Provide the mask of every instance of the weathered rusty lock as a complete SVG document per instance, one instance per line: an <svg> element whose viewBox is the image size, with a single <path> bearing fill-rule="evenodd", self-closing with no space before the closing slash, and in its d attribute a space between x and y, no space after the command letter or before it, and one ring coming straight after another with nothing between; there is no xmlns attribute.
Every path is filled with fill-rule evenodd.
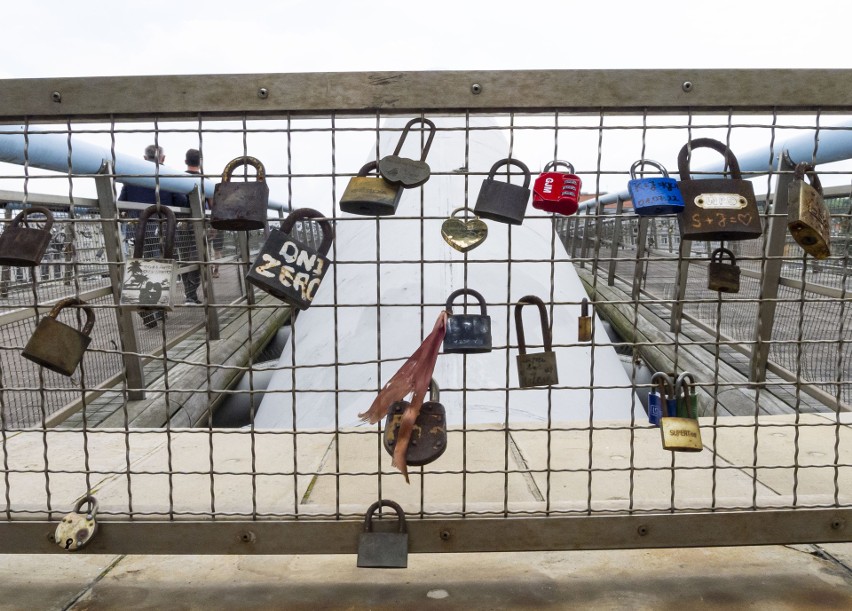
<svg viewBox="0 0 852 611"><path fill-rule="evenodd" d="M592 318L589 314L589 303L587 298L583 298L581 304L581 314L578 320L578 342L587 342L592 340Z"/></svg>
<svg viewBox="0 0 852 611"><path fill-rule="evenodd" d="M731 293L739 293L740 281L741 270L736 264L736 258L732 251L726 248L717 248L711 255L711 259L708 268L708 289L720 292ZM729 264L724 261L725 258L729 259Z"/></svg>
<svg viewBox="0 0 852 611"><path fill-rule="evenodd" d="M0 235L0 265L29 267L39 265L51 240L51 229L54 222L54 218L50 210L44 207L34 206L20 212L16 216ZM43 228L29 226L29 222L34 222L34 219L28 219L29 215L38 213L45 216Z"/></svg>
<svg viewBox="0 0 852 611"><path fill-rule="evenodd" d="M382 499L373 503L368 509L366 513L363 529L359 537L358 547L357 566L361 568L407 568L408 548L408 536L405 515L400 505L393 501L386 499ZM397 513L397 532L373 532L373 516L380 506L390 507Z"/></svg>
<svg viewBox="0 0 852 611"><path fill-rule="evenodd" d="M794 179L788 188L788 228L795 241L809 254L818 259L824 259L830 256L830 214L824 201L822 185L813 165L806 162L801 162L795 166ZM810 176L811 184L807 184L804 179L806 174Z"/></svg>
<svg viewBox="0 0 852 611"><path fill-rule="evenodd" d="M378 163L373 161L363 166L355 177L351 178L340 200L340 210L348 213L369 216L387 216L395 214L403 191L401 186L393 185L380 176L367 176L372 171L377 171Z"/></svg>
<svg viewBox="0 0 852 611"><path fill-rule="evenodd" d="M708 138L700 138L688 142L681 150L678 157L680 180L678 184L684 203L684 210L678 215L681 238L689 240L742 240L760 237L763 231L752 184L743 179L737 159L724 143ZM711 148L724 156L732 178L690 179L689 157L690 151L698 148Z"/></svg>
<svg viewBox="0 0 852 611"><path fill-rule="evenodd" d="M269 188L265 180L265 167L257 158L249 156L241 156L230 161L224 168L221 180L215 187L210 222L213 229L230 230L251 230L264 228L266 224L269 193ZM256 169L256 180L252 182L232 182L232 173L238 166L251 165Z"/></svg>
<svg viewBox="0 0 852 611"><path fill-rule="evenodd" d="M260 251L246 278L252 284L298 309L308 309L331 262L326 256L334 239L334 231L330 222L319 212L313 209L303 208L292 211L282 224L280 229L273 229ZM324 236L318 250L303 243L292 234L296 221L306 221L316 218Z"/></svg>
<svg viewBox="0 0 852 611"><path fill-rule="evenodd" d="M687 379L692 380L692 375L686 372L678 377L675 384L675 395L679 405L686 405L687 415L674 417L663 416L660 422L660 428L663 448L670 451L689 452L699 452L703 450L700 429L697 417L697 396L691 390L692 385ZM691 414L687 413L694 396L695 406L695 412Z"/></svg>
<svg viewBox="0 0 852 611"><path fill-rule="evenodd" d="M449 316L447 320L443 346L443 353L461 353L466 354L491 352L492 348L491 320L486 311L486 304L484 298L478 291L468 288L463 288L455 291L449 295L446 304L446 310ZM462 295L469 295L478 301L480 309L480 314L452 314L453 300Z"/></svg>
<svg viewBox="0 0 852 611"><path fill-rule="evenodd" d="M406 454L406 464L420 466L428 464L438 459L445 452L447 445L447 435L446 412L444 407L439 401L439 387L433 378L430 384L430 399L422 404L420 411L415 421ZM393 455L398 433L404 413L410 402L402 400L394 403L389 407L386 419L383 440L384 447L388 454Z"/></svg>
<svg viewBox="0 0 852 611"><path fill-rule="evenodd" d="M552 342L546 309L544 302L536 296L530 295L520 299L516 305L514 313L519 353L517 357L517 363L520 387L525 388L558 384L558 373L555 353L552 349ZM522 307L527 304L536 305L539 311L544 349L544 352L527 354L522 317Z"/></svg>
<svg viewBox="0 0 852 611"><path fill-rule="evenodd" d="M42 318L23 350L22 356L46 368L66 376L72 375L82 359L83 355L91 341L90 334L95 322L94 310L84 301L74 297L64 299L56 303L47 316ZM86 315L86 321L81 331L58 321L57 317L62 310L70 306L81 306Z"/></svg>
<svg viewBox="0 0 852 611"><path fill-rule="evenodd" d="M141 213L136 230L133 257L126 260L124 268L124 276L121 290L120 305L141 310L172 310L173 306L177 264L174 258L174 244L176 221L173 211L165 206L152 205ZM164 216L166 220L165 233L161 232L162 258L143 258L145 241L148 234L147 227L151 215L155 213Z"/></svg>
<svg viewBox="0 0 852 611"><path fill-rule="evenodd" d="M527 166L519 160L506 158L498 161L491 168L487 178L482 183L474 210L475 214L484 218L504 223L517 225L522 224L530 195L530 188L531 174ZM496 180L495 176L499 167L513 165L520 169L524 176L524 182L522 186Z"/></svg>
<svg viewBox="0 0 852 611"><path fill-rule="evenodd" d="M642 216L657 216L681 213L684 209L684 202L676 180L669 177L666 169L658 162L647 159L640 159L631 166L630 173L631 179L628 183L628 190L630 194L635 214ZM637 169L646 165L654 166L662 173L661 177L636 178Z"/></svg>
<svg viewBox="0 0 852 611"><path fill-rule="evenodd" d="M91 495L87 495L79 500L75 505L74 510L66 515L61 521L54 532L54 542L63 549L69 551L77 551L86 545L94 536L97 530L97 522L96 518L98 503L95 497ZM84 503L89 507L85 513L81 513Z"/></svg>
<svg viewBox="0 0 852 611"><path fill-rule="evenodd" d="M408 122L405 126L393 154L382 158L378 164L378 170L381 176L393 185L398 185L404 188L413 188L421 185L428 181L431 173L430 167L425 161L429 151L436 132L436 126L430 119L416 118ZM429 127L429 135L421 151L421 156L419 160L410 159L399 156L404 142L412 126L419 123Z"/></svg>

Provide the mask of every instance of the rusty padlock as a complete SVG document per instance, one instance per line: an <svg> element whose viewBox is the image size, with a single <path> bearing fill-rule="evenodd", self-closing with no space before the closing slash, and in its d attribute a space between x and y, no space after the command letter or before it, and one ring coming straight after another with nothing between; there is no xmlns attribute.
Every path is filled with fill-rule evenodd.
<svg viewBox="0 0 852 611"><path fill-rule="evenodd" d="M357 176L351 178L340 200L340 210L348 213L369 216L387 216L395 214L404 188L392 184L380 176L367 176L372 170L377 172L378 162L372 161L363 166L359 171Z"/></svg>
<svg viewBox="0 0 852 611"><path fill-rule="evenodd" d="M678 216L681 238L689 240L741 240L759 238L763 232L752 183L743 179L737 159L725 144L710 138L700 138L688 142L681 150L678 157L678 166L680 177L678 184L684 203L684 209ZM731 173L731 178L690 179L689 152L698 148L711 148L724 156Z"/></svg>
<svg viewBox="0 0 852 611"><path fill-rule="evenodd" d="M581 303L581 314L578 320L578 342L587 342L592 340L592 318L589 314L589 304L588 299L584 297Z"/></svg>
<svg viewBox="0 0 852 611"><path fill-rule="evenodd" d="M821 183L813 165L806 162L796 164L793 181L788 188L788 228L795 241L809 254L818 259L824 259L830 256L830 214L824 200ZM806 174L810 176L811 184L807 184L804 179Z"/></svg>
<svg viewBox="0 0 852 611"><path fill-rule="evenodd" d="M708 268L708 289L720 292L731 293L739 293L740 281L741 270L736 264L736 258L731 250L725 248L717 248L711 255L711 259ZM723 259L727 257L731 263L725 263Z"/></svg>
<svg viewBox="0 0 852 611"><path fill-rule="evenodd" d="M282 224L280 229L273 229L259 251L258 256L246 277L250 283L298 309L307 309L311 304L331 261L325 256L330 249L334 238L334 231L331 224L323 214L313 209L303 208L292 211ZM306 221L316 219L322 231L323 238L318 250L304 244L292 234L296 221Z"/></svg>
<svg viewBox="0 0 852 611"><path fill-rule="evenodd" d="M22 356L46 368L66 376L72 375L82 359L83 355L91 341L90 334L95 321L94 310L84 301L73 297L64 299L56 303L47 316L41 318L38 325L23 350ZM82 307L86 315L86 321L81 331L58 321L57 317L62 310L70 305Z"/></svg>
<svg viewBox="0 0 852 611"><path fill-rule="evenodd" d="M461 353L466 354L491 352L492 348L491 320L486 311L486 304L484 298L478 291L468 288L462 288L451 293L446 302L446 310L449 314L446 325L446 330L443 342L443 353ZM469 295L478 301L480 309L480 314L452 314L453 301L461 295Z"/></svg>
<svg viewBox="0 0 852 611"><path fill-rule="evenodd" d="M363 529L359 537L358 547L357 566L361 568L406 568L408 553L408 535L404 511L399 504L387 499L382 499L371 504L366 513ZM389 507L397 513L397 532L373 532L373 515L381 506Z"/></svg>
<svg viewBox="0 0 852 611"><path fill-rule="evenodd" d="M527 166L519 160L507 158L497 161L490 170L488 176L482 183L474 210L475 214L484 218L504 223L517 225L522 224L530 195L530 188L531 174ZM524 176L523 186L495 180L496 173L499 167L513 165L519 168Z"/></svg>
<svg viewBox="0 0 852 611"><path fill-rule="evenodd" d="M425 161L431 147L436 131L436 126L431 120L423 118L415 118L408 122L404 128L393 154L382 158L378 164L378 171L382 177L393 185L397 185L406 188L413 188L421 185L428 181L431 173L430 167ZM400 153L404 142L412 126L419 123L429 127L429 135L421 151L421 158L417 160L401 157Z"/></svg>
<svg viewBox="0 0 852 611"><path fill-rule="evenodd" d="M520 388L526 388L558 384L558 372L555 353L552 349L552 342L546 309L544 302L536 296L531 295L521 298L516 304L514 313L519 353L517 357L517 363ZM522 317L522 307L527 304L536 305L539 311L544 348L544 352L527 354Z"/></svg>
<svg viewBox="0 0 852 611"><path fill-rule="evenodd" d="M439 387L433 378L430 383L430 396L429 401L423 403L414 424L408 447L406 451L406 464L410 466L420 466L428 464L438 459L445 452L447 445L447 434L446 411L443 405L439 401ZM405 410L410 405L408 401L403 400L393 403L388 409L383 437L383 445L388 454L393 456L397 435Z"/></svg>
<svg viewBox="0 0 852 611"><path fill-rule="evenodd" d="M219 230L251 230L264 228L266 224L269 193L269 188L265 180L265 167L257 158L249 156L241 156L232 160L225 166L220 183L216 184L210 222L213 228ZM252 182L232 182L233 171L241 165L252 165L256 170L256 180Z"/></svg>
<svg viewBox="0 0 852 611"><path fill-rule="evenodd" d="M76 503L73 511L64 516L54 532L54 542L63 549L69 551L77 551L91 541L97 530L97 523L96 516L98 508L98 503L95 497L87 494ZM89 505L85 514L80 513L84 504Z"/></svg>
<svg viewBox="0 0 852 611"><path fill-rule="evenodd" d="M699 424L697 418L697 409L693 413L688 406L693 404L693 400L697 403L697 395L690 391L692 387L689 381L693 379L691 374L684 372L677 379L675 385L675 395L679 405L686 404L686 415L677 417L663 416L660 422L660 429L663 448L670 451L689 452L701 452L703 448Z"/></svg>
<svg viewBox="0 0 852 611"><path fill-rule="evenodd" d="M166 206L151 205L141 213L136 230L133 256L125 261L124 274L119 305L140 310L172 310L177 267L174 257L174 245L176 221L173 211ZM161 258L144 258L144 246L148 234L147 227L151 215L156 213L166 218L165 234L160 236L163 247Z"/></svg>
<svg viewBox="0 0 852 611"><path fill-rule="evenodd" d="M39 206L34 206L20 211L0 236L0 265L27 267L39 265L51 240L51 231L54 221L54 217L49 209ZM45 215L44 228L29 227L29 222L36 222L28 216L35 213Z"/></svg>

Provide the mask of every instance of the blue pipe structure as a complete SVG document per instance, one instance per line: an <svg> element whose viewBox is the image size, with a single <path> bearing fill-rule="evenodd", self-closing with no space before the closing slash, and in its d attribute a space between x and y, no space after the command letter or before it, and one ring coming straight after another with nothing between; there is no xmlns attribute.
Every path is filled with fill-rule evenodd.
<svg viewBox="0 0 852 611"><path fill-rule="evenodd" d="M38 126L6 125L0 127L0 161L22 165L26 163L33 167L65 173L69 172L69 154L70 158L70 169L73 174L97 174L104 162L112 162L112 151L64 134L42 132ZM202 191L202 179L166 165L157 165L143 159L115 151L114 172L117 176L116 181L126 184L154 188L158 180L161 190L185 194L189 192L196 186ZM213 179L203 180L203 192L206 197L212 197L215 186ZM270 201L268 207L277 210L289 210L286 204Z"/></svg>

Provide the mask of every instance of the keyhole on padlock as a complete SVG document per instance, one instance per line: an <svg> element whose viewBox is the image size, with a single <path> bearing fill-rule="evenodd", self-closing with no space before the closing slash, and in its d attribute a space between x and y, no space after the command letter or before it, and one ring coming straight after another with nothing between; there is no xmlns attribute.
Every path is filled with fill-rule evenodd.
<svg viewBox="0 0 852 611"><path fill-rule="evenodd" d="M69 550L72 543L73 543L73 539L72 538L68 538L65 543L65 550Z"/></svg>

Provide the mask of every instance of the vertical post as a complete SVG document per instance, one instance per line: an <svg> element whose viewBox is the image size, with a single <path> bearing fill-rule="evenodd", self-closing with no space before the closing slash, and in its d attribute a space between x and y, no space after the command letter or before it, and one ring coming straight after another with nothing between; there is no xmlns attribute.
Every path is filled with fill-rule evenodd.
<svg viewBox="0 0 852 611"><path fill-rule="evenodd" d="M605 230L604 221L605 223L604 205L600 203L596 204L594 242L594 250L592 266L592 271L593 275L596 275L598 271L600 254L600 250L602 239L602 235Z"/></svg>
<svg viewBox="0 0 852 611"><path fill-rule="evenodd" d="M672 310L670 324L670 330L675 333L679 332L682 318L683 304L687 287L689 262L692 252L692 240L681 239L679 251L677 274L674 287Z"/></svg>
<svg viewBox="0 0 852 611"><path fill-rule="evenodd" d="M588 255L588 239L590 220L591 206L588 206L585 211L586 212L583 224L583 233L581 251L581 267L585 268L585 261Z"/></svg>
<svg viewBox="0 0 852 611"><path fill-rule="evenodd" d="M238 275L242 286L244 286L247 302L250 306L255 304L255 297L253 285L244 280L244 276L248 273L251 262L248 235L247 231L237 232L237 243L242 265L240 266L241 270Z"/></svg>
<svg viewBox="0 0 852 611"><path fill-rule="evenodd" d="M632 300L638 300L640 293L642 277L644 273L644 268L643 259L645 255L646 248L647 230L649 218L641 215L638 219L638 232L636 240L636 260L634 270L634 275L632 289Z"/></svg>
<svg viewBox="0 0 852 611"><path fill-rule="evenodd" d="M207 317L208 339L213 340L220 339L220 330L214 290L209 262L209 253L204 219L205 213L197 184L188 195L191 213L191 217L198 220L191 221L192 228L198 255L200 271L207 307Z"/></svg>
<svg viewBox="0 0 852 611"><path fill-rule="evenodd" d="M123 361L127 383L129 401L145 399L144 371L141 359L138 355L139 351L135 327L133 323L133 312L119 306L122 277L122 266L124 262L121 237L118 230L117 207L113 195L112 180L109 175L112 171L111 166L104 161L95 180L107 264L112 290Z"/></svg>
<svg viewBox="0 0 852 611"><path fill-rule="evenodd" d="M619 245L621 241L622 231L622 218L624 201L621 197L617 197L616 210L612 238L607 284L613 287L616 273L616 267Z"/></svg>
<svg viewBox="0 0 852 611"><path fill-rule="evenodd" d="M571 250L570 254L572 259L576 259L577 245L577 236L579 229L579 212L571 218L573 228L571 232Z"/></svg>

